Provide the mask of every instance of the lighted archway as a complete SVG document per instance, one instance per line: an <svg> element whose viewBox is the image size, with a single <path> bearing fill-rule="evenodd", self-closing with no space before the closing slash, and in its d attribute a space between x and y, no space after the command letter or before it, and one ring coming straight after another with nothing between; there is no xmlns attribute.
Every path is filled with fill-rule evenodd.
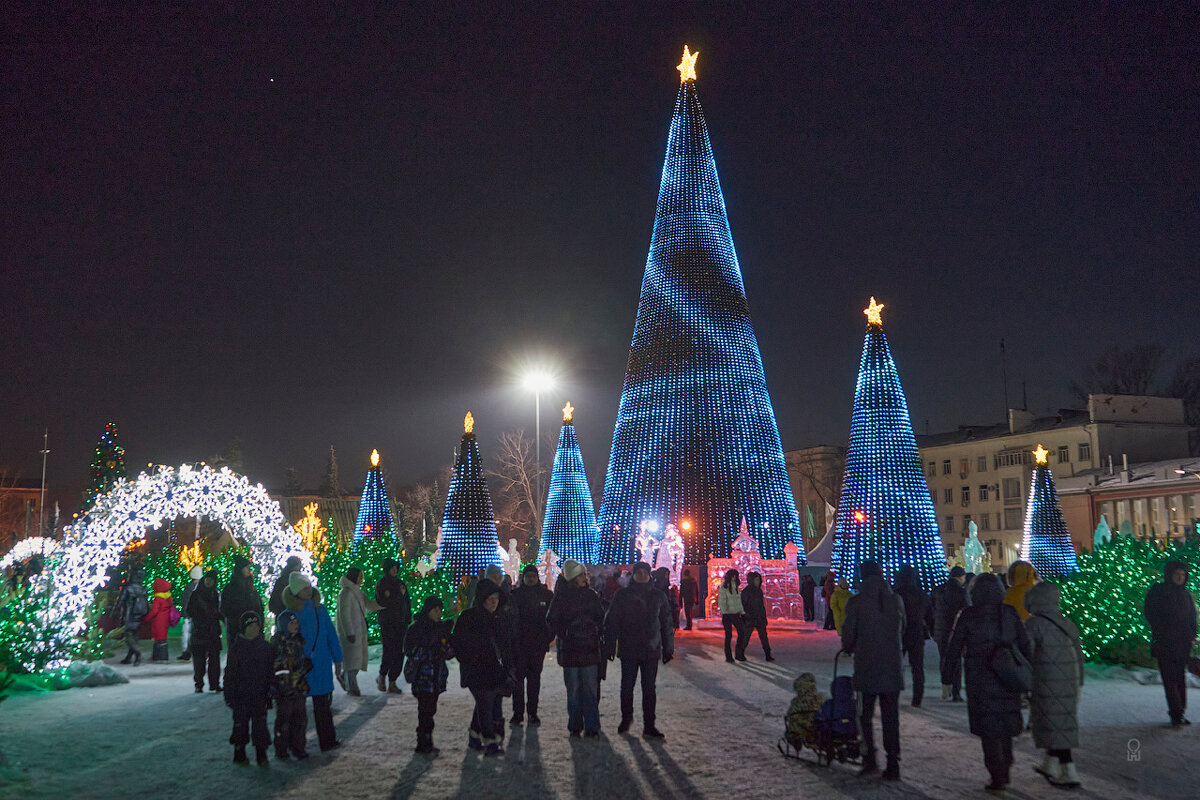
<svg viewBox="0 0 1200 800"><path fill-rule="evenodd" d="M219 523L252 550L252 560L258 565L268 586L282 569L289 555L301 557L303 570L311 574L311 555L281 512L278 502L271 499L261 484L251 485L246 478L225 468L218 470L205 466L199 469L186 465L175 468L160 465L153 473L141 472L134 481L119 481L108 493L98 498L94 506L64 531L62 544L43 576L53 581L51 612L66 623L65 635L77 635L86 627L86 613L96 591L107 581L107 570L118 563L121 554L131 541L144 538L148 529L158 529L164 521L182 517L204 516Z"/></svg>
<svg viewBox="0 0 1200 800"><path fill-rule="evenodd" d="M34 536L18 541L14 547L0 559L0 573L17 562L21 562L35 556L45 559L51 556L58 548L59 544L57 540L38 536Z"/></svg>

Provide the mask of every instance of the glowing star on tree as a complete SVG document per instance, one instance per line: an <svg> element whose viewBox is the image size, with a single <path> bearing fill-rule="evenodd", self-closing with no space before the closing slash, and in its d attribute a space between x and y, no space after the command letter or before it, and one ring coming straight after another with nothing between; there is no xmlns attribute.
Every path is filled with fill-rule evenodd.
<svg viewBox="0 0 1200 800"><path fill-rule="evenodd" d="M464 421L464 433L469 434L473 434L474 421L472 413L467 411Z"/></svg>
<svg viewBox="0 0 1200 800"><path fill-rule="evenodd" d="M1040 443L1034 451L1032 451L1037 465L1046 465L1048 462L1048 457L1049 451L1044 448Z"/></svg>
<svg viewBox="0 0 1200 800"><path fill-rule="evenodd" d="M372 467L378 467L380 458L379 454L377 449L373 449L370 458L370 462Z"/></svg>
<svg viewBox="0 0 1200 800"><path fill-rule="evenodd" d="M882 318L881 313L885 305L876 302L873 296L870 299L869 306L862 311L866 315L868 324L871 325L882 326Z"/></svg>
<svg viewBox="0 0 1200 800"><path fill-rule="evenodd" d="M679 71L681 83L691 80L695 81L697 77L695 66L700 52L691 53L687 45L685 45L681 62L676 68Z"/></svg>
<svg viewBox="0 0 1200 800"><path fill-rule="evenodd" d="M574 408L569 401L563 408L563 423L571 423L573 420L573 414Z"/></svg>

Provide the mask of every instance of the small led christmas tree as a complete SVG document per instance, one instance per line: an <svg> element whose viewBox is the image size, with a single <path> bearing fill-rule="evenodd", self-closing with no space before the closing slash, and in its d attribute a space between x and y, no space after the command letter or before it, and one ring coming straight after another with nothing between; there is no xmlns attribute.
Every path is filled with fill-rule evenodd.
<svg viewBox="0 0 1200 800"><path fill-rule="evenodd" d="M469 412L464 420L464 428L443 514L443 536L437 566L448 568L457 579L464 575L473 575L487 566L500 563L498 551L499 544L492 501L483 473L481 456L473 429L474 420Z"/></svg>
<svg viewBox="0 0 1200 800"><path fill-rule="evenodd" d="M370 459L371 466L367 473L360 504L354 535L355 540L368 536L379 535L386 531L395 532L395 526L386 489L379 465L380 456L377 450L373 450Z"/></svg>
<svg viewBox="0 0 1200 800"><path fill-rule="evenodd" d="M1053 579L1073 573L1078 569L1076 554L1059 503L1052 474L1048 466L1048 452L1040 444L1033 452L1035 460L1031 491L1025 517L1022 555L1032 564L1043 579Z"/></svg>
<svg viewBox="0 0 1200 800"><path fill-rule="evenodd" d="M569 402L563 410L563 422L554 461L538 553L539 562L548 548L564 559L573 559L585 564L595 563L598 538L593 502L573 422L573 408Z"/></svg>
<svg viewBox="0 0 1200 800"><path fill-rule="evenodd" d="M865 312L868 322L857 383L841 498L836 512L832 570L855 586L858 566L867 559L879 562L889 583L903 564L916 567L924 588L928 592L947 578L944 554L930 493L923 473L903 389L882 326L881 311L884 306L872 299Z"/></svg>
<svg viewBox="0 0 1200 800"><path fill-rule="evenodd" d="M118 480L126 477L126 469L124 461L124 448L119 444L116 422L108 422L99 440L95 449L90 469L90 483L83 496L83 511L90 509L99 495L106 494Z"/></svg>

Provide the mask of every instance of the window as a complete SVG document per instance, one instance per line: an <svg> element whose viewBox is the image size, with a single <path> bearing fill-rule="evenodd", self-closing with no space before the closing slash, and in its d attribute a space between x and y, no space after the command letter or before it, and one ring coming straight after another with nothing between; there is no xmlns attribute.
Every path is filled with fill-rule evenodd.
<svg viewBox="0 0 1200 800"><path fill-rule="evenodd" d="M989 499L989 485L980 485L978 488L978 497L981 502L988 501Z"/></svg>
<svg viewBox="0 0 1200 800"><path fill-rule="evenodd" d="M969 505L970 501L970 486L962 486L961 489L961 502L964 506Z"/></svg>
<svg viewBox="0 0 1200 800"><path fill-rule="evenodd" d="M1019 530L1022 526L1022 510L1018 507L1004 510L1004 528L1011 530Z"/></svg>
<svg viewBox="0 0 1200 800"><path fill-rule="evenodd" d="M1090 443L1080 443L1078 447L1079 461L1091 461L1091 456Z"/></svg>
<svg viewBox="0 0 1200 800"><path fill-rule="evenodd" d="M968 472L968 463L969 463L967 459L961 459L960 462L959 469L960 475L964 477Z"/></svg>
<svg viewBox="0 0 1200 800"><path fill-rule="evenodd" d="M953 503L953 490L950 488L944 488L944 500L943 500L945 504L949 504Z"/></svg>
<svg viewBox="0 0 1200 800"><path fill-rule="evenodd" d="M951 461L948 459L942 461L942 475L951 475Z"/></svg>
<svg viewBox="0 0 1200 800"><path fill-rule="evenodd" d="M1003 481L1003 497L1006 502L1014 500L1020 500L1021 496L1021 491L1020 480L1016 478L1005 478Z"/></svg>
<svg viewBox="0 0 1200 800"><path fill-rule="evenodd" d="M963 531L968 533L970 526L972 519L971 515L963 515Z"/></svg>
<svg viewBox="0 0 1200 800"><path fill-rule="evenodd" d="M1070 451L1069 446L1065 445L1057 447L1057 463L1069 463L1070 459Z"/></svg>
<svg viewBox="0 0 1200 800"><path fill-rule="evenodd" d="M990 522L990 514L983 514L980 519L979 526L981 530L987 531L991 529Z"/></svg>
<svg viewBox="0 0 1200 800"><path fill-rule="evenodd" d="M928 477L932 477L936 476L936 462L932 461L927 463L927 473Z"/></svg>
<svg viewBox="0 0 1200 800"><path fill-rule="evenodd" d="M954 516L946 516L945 519L945 532L952 532L955 530L954 523Z"/></svg>
<svg viewBox="0 0 1200 800"><path fill-rule="evenodd" d="M1025 449L1015 450L1003 451L995 455L995 466L998 468L1028 464L1031 462L1031 451Z"/></svg>
<svg viewBox="0 0 1200 800"><path fill-rule="evenodd" d="M982 455L977 457L977 472L987 472L987 459L986 455Z"/></svg>

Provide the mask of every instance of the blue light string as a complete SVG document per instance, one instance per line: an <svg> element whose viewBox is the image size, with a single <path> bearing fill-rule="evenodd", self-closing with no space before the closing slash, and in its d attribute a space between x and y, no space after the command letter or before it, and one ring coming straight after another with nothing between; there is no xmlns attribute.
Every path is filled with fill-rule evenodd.
<svg viewBox="0 0 1200 800"><path fill-rule="evenodd" d="M482 470L482 460L474 433L465 433L462 438L448 492L443 515L442 540L437 567L448 566L457 579L464 575L474 575L487 566L500 563L498 551L498 538L492 501Z"/></svg>
<svg viewBox="0 0 1200 800"><path fill-rule="evenodd" d="M1046 465L1036 465L1032 478L1033 488L1026 513L1022 556L1032 564L1042 579L1052 579L1078 572L1076 553L1061 510L1052 473Z"/></svg>
<svg viewBox="0 0 1200 800"><path fill-rule="evenodd" d="M598 532L592 498L574 425L565 422L561 429L553 466L543 523L538 555L539 562L547 550L551 550L561 559L573 559L585 564L595 563L598 544Z"/></svg>

